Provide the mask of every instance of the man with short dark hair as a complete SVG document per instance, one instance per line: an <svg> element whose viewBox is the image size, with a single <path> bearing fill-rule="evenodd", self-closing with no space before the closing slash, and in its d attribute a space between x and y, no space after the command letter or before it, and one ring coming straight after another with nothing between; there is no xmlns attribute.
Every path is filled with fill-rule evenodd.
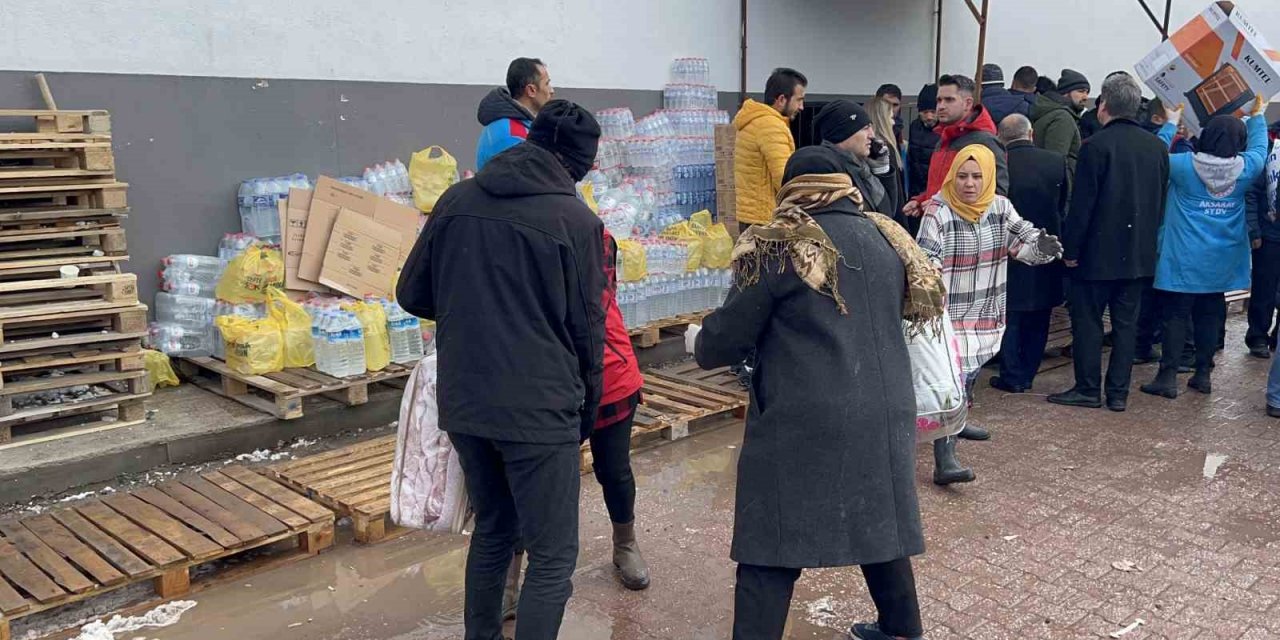
<svg viewBox="0 0 1280 640"><path fill-rule="evenodd" d="M1015 113L1028 116L1035 101L1034 92L1034 78L1029 91L1017 91L1017 85L1011 90L1006 90L1003 85L1004 78L1002 69L998 65L992 64L987 64L983 66L982 89L982 103L990 113L993 121L998 125L1008 116ZM1020 72L1030 68L1025 66ZM1033 68L1030 72L1035 73Z"/></svg>
<svg viewBox="0 0 1280 640"><path fill-rule="evenodd" d="M907 175L908 197L914 197L924 192L927 187L930 160L940 141L940 135L934 130L938 123L936 112L938 87L935 83L923 86L917 97L917 118L912 121L908 130ZM909 218L908 223L917 228L912 228L913 233L918 227L918 218Z"/></svg>
<svg viewBox="0 0 1280 640"><path fill-rule="evenodd" d="M996 127L985 107L975 101L974 94L976 87L973 80L963 75L945 75L939 78L936 112L939 124L936 130L940 137L938 145L930 159L927 184L924 190L910 200L903 209L903 213L909 217L919 217L923 211L923 204L937 194L945 180L955 157L961 149L971 144L980 144L989 148L995 156L997 167L997 194L1007 195L1009 182L1005 150L996 137Z"/></svg>
<svg viewBox="0 0 1280 640"><path fill-rule="evenodd" d="M554 93L546 66L538 58L515 58L509 65L506 78L506 86L493 89L482 100L478 108L477 117L483 128L477 147L477 170L483 169L484 165L495 155L525 140L533 120L539 110L553 98Z"/></svg>
<svg viewBox="0 0 1280 640"><path fill-rule="evenodd" d="M1064 69L1055 89L1038 95L1029 115L1035 131L1035 144L1039 148L1057 152L1067 157L1070 173L1074 175L1081 145L1080 116L1089 97L1090 84L1083 75L1070 69Z"/></svg>
<svg viewBox="0 0 1280 640"><path fill-rule="evenodd" d="M737 130L734 171L736 195L736 216L742 228L756 224L766 224L771 221L786 164L795 149L795 143L790 128L790 122L804 107L807 78L795 69L779 68L774 70L765 85L764 104L747 98L734 119L734 125Z"/></svg>
<svg viewBox="0 0 1280 640"><path fill-rule="evenodd" d="M604 342L604 229L599 217L577 198L575 184L592 169L601 129L589 111L566 100L547 102L533 122L526 142L494 157L474 178L454 185L442 195L406 263L397 288L397 300L411 314L439 322L439 425L448 435L459 458L476 520L466 564L464 623L465 640L501 639L504 580L518 539L530 558L519 603L517 639L555 640L573 587L571 580L577 560L580 480L579 443L593 431L601 395Z"/></svg>
<svg viewBox="0 0 1280 640"><path fill-rule="evenodd" d="M1063 300L1063 271L1059 261L1035 267L1011 260L1008 265L1007 284L1007 322L1001 345L1000 373L989 380L992 387L1011 393L1022 393L1031 389L1046 347L1052 312ZM1010 178L1009 199L1023 218L1052 235L1059 236L1069 197L1066 159L1063 155L1034 147L1032 125L1025 115L1015 113L1005 118L999 125L999 139L1007 146Z"/></svg>
<svg viewBox="0 0 1280 640"><path fill-rule="evenodd" d="M1099 409L1102 405L1103 382L1101 372L1104 314L1109 308L1113 346L1105 381L1106 406L1113 411L1125 411L1136 347L1136 328L1143 287L1155 274L1157 235L1163 216L1170 169L1168 150L1162 141L1146 132L1137 121L1143 93L1135 80L1127 75L1114 75L1104 83L1099 101L1099 117L1105 128L1082 147L1069 211L1064 224L1064 263L1072 280L1069 293L1072 326L1075 385L1071 390L1049 396L1050 403Z"/></svg>

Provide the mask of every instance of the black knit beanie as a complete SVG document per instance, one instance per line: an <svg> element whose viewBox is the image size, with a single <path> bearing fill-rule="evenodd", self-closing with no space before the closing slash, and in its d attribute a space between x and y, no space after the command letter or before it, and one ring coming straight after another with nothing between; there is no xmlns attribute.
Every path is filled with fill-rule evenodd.
<svg viewBox="0 0 1280 640"><path fill-rule="evenodd" d="M567 100L559 99L546 103L532 123L527 140L556 154L562 159L575 182L586 176L594 164L601 132L599 124L588 110Z"/></svg>
<svg viewBox="0 0 1280 640"><path fill-rule="evenodd" d="M1056 88L1058 92L1064 95L1072 91L1082 89L1086 91L1091 91L1090 83L1082 73L1071 69L1063 69Z"/></svg>
<svg viewBox="0 0 1280 640"><path fill-rule="evenodd" d="M872 122L866 111L858 104L848 100L838 99L827 104L816 116L814 122L822 139L837 144L846 140L864 128L872 126Z"/></svg>
<svg viewBox="0 0 1280 640"><path fill-rule="evenodd" d="M1221 158L1232 158L1244 152L1247 146L1247 128L1243 121L1233 116L1227 115L1219 115L1211 118L1204 127L1199 137L1199 151Z"/></svg>
<svg viewBox="0 0 1280 640"><path fill-rule="evenodd" d="M917 111L932 111L937 109L937 98L938 88L936 84L928 84L921 88L917 101Z"/></svg>

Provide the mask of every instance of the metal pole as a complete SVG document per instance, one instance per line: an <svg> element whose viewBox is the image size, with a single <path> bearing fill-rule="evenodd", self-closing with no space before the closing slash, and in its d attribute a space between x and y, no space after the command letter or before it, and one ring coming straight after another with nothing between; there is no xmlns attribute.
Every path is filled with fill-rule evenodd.
<svg viewBox="0 0 1280 640"><path fill-rule="evenodd" d="M941 53L942 41L943 19L943 0L937 0L936 21L935 58L933 72L933 76L930 83L934 83L941 74Z"/></svg>
<svg viewBox="0 0 1280 640"><path fill-rule="evenodd" d="M1163 27L1161 31L1162 35L1162 42L1169 40L1169 35L1170 19L1172 0L1166 0L1166 4L1164 16Z"/></svg>
<svg viewBox="0 0 1280 640"><path fill-rule="evenodd" d="M739 106L745 103L747 96L747 20L748 0L741 0L740 9L740 79Z"/></svg>

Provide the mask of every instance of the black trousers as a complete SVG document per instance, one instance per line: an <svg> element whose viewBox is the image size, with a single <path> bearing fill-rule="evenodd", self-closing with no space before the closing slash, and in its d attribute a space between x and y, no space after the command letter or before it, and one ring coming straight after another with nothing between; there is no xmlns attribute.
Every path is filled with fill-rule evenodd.
<svg viewBox="0 0 1280 640"><path fill-rule="evenodd" d="M589 439L592 456L593 472L603 491L604 499L611 521L618 524L627 524L634 521L636 486L630 460L631 435L635 414L633 410L624 420L593 432Z"/></svg>
<svg viewBox="0 0 1280 640"><path fill-rule="evenodd" d="M1276 315L1277 289L1280 284L1280 242L1263 240L1262 247L1253 251L1252 281L1248 309L1248 328L1245 339L1246 345L1251 347L1270 344L1270 336Z"/></svg>
<svg viewBox="0 0 1280 640"><path fill-rule="evenodd" d="M1007 316L1007 325L1002 340L1000 355L1000 376L1004 382L1017 387L1031 387L1043 357L1048 338L1052 309L1031 311L1008 311Z"/></svg>
<svg viewBox="0 0 1280 640"><path fill-rule="evenodd" d="M802 569L770 567L738 564L732 640L782 640L796 580L800 577ZM878 625L883 632L891 636L916 637L922 636L923 632L913 572L910 558L903 558L884 563L860 566L871 596L879 614Z"/></svg>
<svg viewBox="0 0 1280 640"><path fill-rule="evenodd" d="M1160 295L1149 280L1145 285L1142 293L1136 340L1136 354L1150 354L1155 344L1162 344L1162 331L1163 315L1160 304Z"/></svg>
<svg viewBox="0 0 1280 640"><path fill-rule="evenodd" d="M528 564L518 606L517 640L556 640L566 604L573 591L571 580L578 556L579 450L577 443L551 445L505 442L453 433L449 434L465 474L466 484L476 519L466 565L464 622L465 640L502 640L502 599L506 575L518 538L528 553Z"/></svg>
<svg viewBox="0 0 1280 640"><path fill-rule="evenodd" d="M1112 349L1106 375L1105 390L1109 398L1125 400L1128 396L1136 344L1136 330L1143 288L1147 281L1143 279L1096 281L1075 280L1071 282L1070 291L1073 344L1072 348L1076 390L1085 396L1100 397L1103 387L1101 356L1104 336L1103 313L1109 309L1112 333Z"/></svg>
<svg viewBox="0 0 1280 640"><path fill-rule="evenodd" d="M1207 372L1213 368L1213 360L1219 342L1220 328L1225 320L1225 307L1222 293L1196 294L1162 292L1164 316L1163 328L1164 340L1161 368L1177 368L1188 332L1194 331L1195 357L1196 372Z"/></svg>

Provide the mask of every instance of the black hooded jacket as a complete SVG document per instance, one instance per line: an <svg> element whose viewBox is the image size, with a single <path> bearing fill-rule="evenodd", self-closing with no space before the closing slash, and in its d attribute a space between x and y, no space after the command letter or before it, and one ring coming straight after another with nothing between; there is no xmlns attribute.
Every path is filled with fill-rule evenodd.
<svg viewBox="0 0 1280 640"><path fill-rule="evenodd" d="M552 444L575 443L593 427L601 392L604 324L602 302L604 283L602 222L576 196L574 182L553 153L529 142L499 153L475 177L452 186L441 197L405 265L398 284L397 301L412 314L438 322L438 393L441 430L503 441Z"/></svg>

